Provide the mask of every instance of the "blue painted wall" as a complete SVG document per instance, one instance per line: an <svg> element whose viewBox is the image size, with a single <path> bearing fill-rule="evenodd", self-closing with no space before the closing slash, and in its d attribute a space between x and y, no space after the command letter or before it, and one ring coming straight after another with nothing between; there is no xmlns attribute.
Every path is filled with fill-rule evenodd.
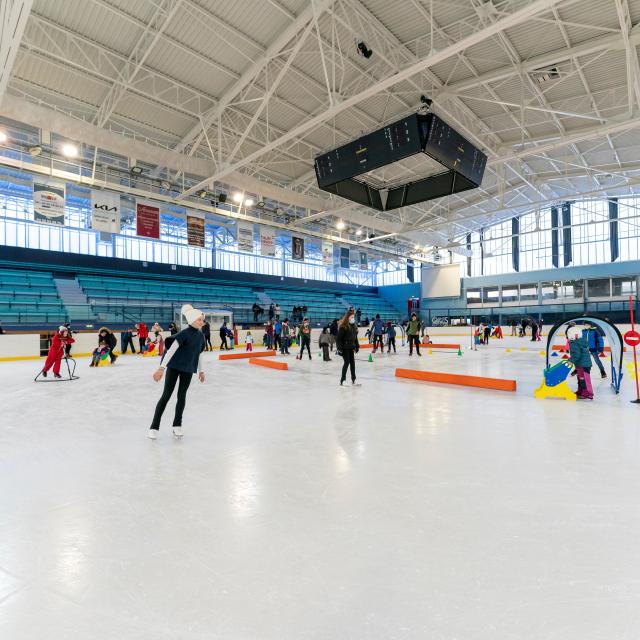
<svg viewBox="0 0 640 640"><path fill-rule="evenodd" d="M406 315L407 309L407 300L412 297L421 298L421 283L407 283L407 284L383 286L378 288L378 293L382 298L386 300L402 313Z"/></svg>

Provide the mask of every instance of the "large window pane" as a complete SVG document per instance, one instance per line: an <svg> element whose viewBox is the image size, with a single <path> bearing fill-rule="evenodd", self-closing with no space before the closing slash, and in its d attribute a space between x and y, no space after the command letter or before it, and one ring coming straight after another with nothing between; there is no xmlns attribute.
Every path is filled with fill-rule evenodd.
<svg viewBox="0 0 640 640"><path fill-rule="evenodd" d="M520 300L524 302L537 302L538 298L538 284L521 284L520 287Z"/></svg>
<svg viewBox="0 0 640 640"><path fill-rule="evenodd" d="M599 297L608 297L611 295L610 288L610 281L607 277L607 279L597 279L588 281L588 294L590 298Z"/></svg>
<svg viewBox="0 0 640 640"><path fill-rule="evenodd" d="M511 302L518 302L518 289L517 285L512 287L502 286L502 303Z"/></svg>
<svg viewBox="0 0 640 640"><path fill-rule="evenodd" d="M612 279L612 296L623 296L636 295L636 277L620 277Z"/></svg>
<svg viewBox="0 0 640 640"><path fill-rule="evenodd" d="M470 289L466 291L467 304L478 304L482 302L481 289Z"/></svg>
<svg viewBox="0 0 640 640"><path fill-rule="evenodd" d="M542 301L550 301L555 300L561 297L561 282L542 282L541 285L541 295Z"/></svg>
<svg viewBox="0 0 640 640"><path fill-rule="evenodd" d="M562 297L566 299L582 299L584 296L584 280L571 280L569 281L563 281L562 286Z"/></svg>
<svg viewBox="0 0 640 640"><path fill-rule="evenodd" d="M482 289L483 295L483 302L486 304L490 304L496 306L499 304L499 287L485 287Z"/></svg>

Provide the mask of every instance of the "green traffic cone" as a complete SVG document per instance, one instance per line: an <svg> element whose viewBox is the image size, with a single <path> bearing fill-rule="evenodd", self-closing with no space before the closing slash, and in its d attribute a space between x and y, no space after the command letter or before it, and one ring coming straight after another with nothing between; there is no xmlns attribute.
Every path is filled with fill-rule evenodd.
<svg viewBox="0 0 640 640"><path fill-rule="evenodd" d="M462 356L462 352L460 347L459 347L457 355L460 356Z"/></svg>
<svg viewBox="0 0 640 640"><path fill-rule="evenodd" d="M373 362L373 358L371 352L369 355L368 362Z"/></svg>

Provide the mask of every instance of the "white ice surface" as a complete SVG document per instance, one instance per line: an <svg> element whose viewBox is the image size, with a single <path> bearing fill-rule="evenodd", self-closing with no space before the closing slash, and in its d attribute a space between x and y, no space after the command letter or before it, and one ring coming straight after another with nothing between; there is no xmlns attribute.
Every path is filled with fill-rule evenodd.
<svg viewBox="0 0 640 640"><path fill-rule="evenodd" d="M80 380L69 383L33 383L39 362L1 363L2 414L0 434L0 637L4 640L263 640L287 639L614 640L640 638L640 408L629 403L635 389L628 379L619 397L598 377L595 402L535 401L532 396L544 362L537 351L505 353L496 347L477 353L377 357L369 364L363 351L357 364L362 388L338 387L339 363L290 359L288 373L251 366L245 361L218 363L217 354L206 354L208 379L204 385L192 381L181 442L171 438L172 400L156 442L145 437L161 387L150 379L158 360L122 356L113 368L88 369L88 359L78 359ZM516 394L427 384L393 378L395 365L518 378Z"/></svg>

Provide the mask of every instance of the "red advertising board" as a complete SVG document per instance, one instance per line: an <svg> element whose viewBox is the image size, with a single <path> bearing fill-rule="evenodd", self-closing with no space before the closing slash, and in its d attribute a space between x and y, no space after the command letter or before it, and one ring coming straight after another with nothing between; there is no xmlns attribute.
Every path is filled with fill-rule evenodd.
<svg viewBox="0 0 640 640"><path fill-rule="evenodd" d="M160 208L151 204L138 202L136 205L136 232L138 236L159 239L160 235Z"/></svg>

